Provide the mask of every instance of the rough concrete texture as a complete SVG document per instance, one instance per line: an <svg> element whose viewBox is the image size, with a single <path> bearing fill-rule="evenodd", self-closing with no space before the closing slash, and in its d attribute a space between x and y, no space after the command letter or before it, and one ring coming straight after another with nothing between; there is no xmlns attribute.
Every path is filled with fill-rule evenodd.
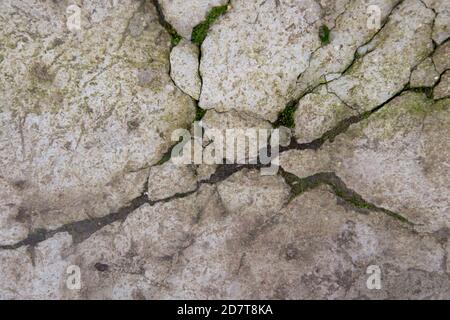
<svg viewBox="0 0 450 320"><path fill-rule="evenodd" d="M417 68L411 73L410 84L411 88L433 87L437 83L439 79L439 74L436 69L431 58L427 58L427 59L417 66Z"/></svg>
<svg viewBox="0 0 450 320"><path fill-rule="evenodd" d="M434 16L433 11L427 9L421 1L403 1L394 9L385 26L370 42L368 52L360 58L356 59L351 66L343 76L327 84L329 91L333 92L347 104L362 112L371 110L380 105L399 92L408 84L412 69L417 65L433 51L433 43L430 37Z"/></svg>
<svg viewBox="0 0 450 320"><path fill-rule="evenodd" d="M236 110L251 113L255 116L275 122L278 113L290 99L290 91L294 88L297 76L306 68L309 56L315 48L321 44L317 35L321 10L319 4L311 0L299 1L286 1L282 6L280 1L251 1L239 0L232 2L232 7L225 15L221 17L219 22L213 25L202 45L202 59L200 65L200 70L203 81L202 92L200 98L200 107L220 111Z"/></svg>
<svg viewBox="0 0 450 320"><path fill-rule="evenodd" d="M171 70L170 74L176 85L184 92L196 100L199 99L201 87L201 80L198 73L199 63L199 50L197 46L185 40L181 40L179 44L171 50L170 56Z"/></svg>
<svg viewBox="0 0 450 320"><path fill-rule="evenodd" d="M450 70L444 73L441 77L439 82L434 89L433 93L435 99L441 99L443 98L450 97Z"/></svg>
<svg viewBox="0 0 450 320"><path fill-rule="evenodd" d="M433 27L432 39L438 44L440 44L450 37L450 3L445 0L422 0L426 5L436 13L436 18Z"/></svg>
<svg viewBox="0 0 450 320"><path fill-rule="evenodd" d="M182 194L196 189L197 183L197 179L195 173L195 169L191 166L182 166L176 165L170 160L163 164L152 166L149 171L148 186L148 196L151 201L155 201L171 197L177 194Z"/></svg>
<svg viewBox="0 0 450 320"><path fill-rule="evenodd" d="M299 143L307 143L315 140L321 137L326 132L334 128L340 122L351 116L355 115L358 113L343 102L336 94L328 92L326 86L324 85L319 87L314 91L306 95L299 101L295 115L295 137Z"/></svg>
<svg viewBox="0 0 450 320"><path fill-rule="evenodd" d="M337 136L334 141L328 142L312 156L309 150L292 150L281 155L281 167L300 178L304 178L322 172L335 172L343 181L347 187L355 191L371 204L398 213L415 225L416 230L431 232L449 228L450 224L450 176L448 175L450 150L450 99L443 99L436 102L420 93L406 92L394 99L369 117L351 126L343 133Z"/></svg>
<svg viewBox="0 0 450 320"><path fill-rule="evenodd" d="M165 18L167 22L169 22L181 36L190 41L193 28L203 21L207 16L211 9L218 6L226 5L229 0L188 0L190 1L182 0L158 0Z"/></svg>
<svg viewBox="0 0 450 320"><path fill-rule="evenodd" d="M2 240L2 244L14 242L27 236L27 232L42 228L52 229L73 221L105 215L118 209L140 194L147 175L145 168L157 162L171 144L170 135L175 128L189 126L194 116L195 108L192 100L173 85L168 74L170 42L169 36L159 24L154 6L133 1L122 1L111 7L104 1L93 2L82 9L81 31L70 33L65 24L66 4L49 2L30 1L22 1L18 8L15 1L3 2L0 14L4 22L12 15L16 18L1 31L3 61L0 82L2 101L0 117L1 129L0 143L1 157L0 174L7 187L17 189L25 200L13 203L20 212L15 219L12 213L7 218L17 230L13 238ZM17 221L24 227L18 228Z"/></svg>
<svg viewBox="0 0 450 320"><path fill-rule="evenodd" d="M255 118L244 113L240 113L232 110L232 111L221 113L211 110L207 111L202 119L202 126L205 130L203 139L204 153L209 155L213 158L215 150L220 148L222 144L223 158L228 160L231 164L235 161L240 161L237 163L248 161L248 159L256 160L257 156L258 146L257 139L251 142L247 141L244 149L243 147L244 154L227 153L227 150L235 150L226 146L231 145L236 149L237 139L235 141L227 140L226 136L227 132L227 129L237 130L241 130L245 137L245 130L249 129L266 130L267 133L271 128L270 122ZM220 133L224 138L217 142L215 135L216 133Z"/></svg>
<svg viewBox="0 0 450 320"><path fill-rule="evenodd" d="M295 0L101 1L3 0L0 11L0 299L450 299L450 8L447 0ZM173 163L169 155L177 140L171 134L178 128L194 134L193 120L200 120L206 134L211 128L222 134L226 129L283 129L279 171L272 175L263 175L264 166L246 153L235 160L248 164ZM190 41L193 28L204 20L213 7L228 4L228 10L210 24L201 46ZM380 270L380 288L370 287L370 268ZM204 153L212 153L212 137L206 136L199 142ZM256 146L246 144L245 152ZM375 24L373 13L380 13Z"/></svg>

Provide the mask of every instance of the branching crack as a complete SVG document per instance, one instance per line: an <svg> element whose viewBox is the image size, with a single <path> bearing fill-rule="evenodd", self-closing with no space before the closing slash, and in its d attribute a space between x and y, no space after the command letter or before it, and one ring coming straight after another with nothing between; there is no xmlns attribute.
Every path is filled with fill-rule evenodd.
<svg viewBox="0 0 450 320"><path fill-rule="evenodd" d="M142 193L137 197L133 199L125 206L114 212L102 217L91 218L66 224L53 230L39 229L35 230L24 239L12 245L1 245L0 249L9 250L14 250L26 245L32 249L41 242L53 237L57 233L66 232L71 235L75 244L81 243L93 234L104 227L118 221L123 221L133 212L145 204L153 205L187 197L198 192L202 184L217 184L243 169L251 169L258 170L266 166L259 164L254 165L246 164L224 164L219 166L209 179L199 181L195 189L184 193L179 193L169 197L153 201L149 199L147 192L148 188L148 176ZM302 179L280 168L279 172L291 189L291 200L303 193L322 185L329 185L337 197L360 212L366 214L370 212L381 212L410 226L415 226L411 221L399 214L373 204L369 202L356 192L347 187L340 177L333 172L321 172ZM332 142L340 134L346 132L350 126L366 119L406 91L411 90L408 83L404 88L380 105L373 109L348 118L341 121L332 129L327 131L319 138L308 143L297 143L293 137L289 146L280 148L280 153L292 150L319 149L327 141ZM176 45L176 40L179 36L173 28L165 19L161 8L157 0L152 0L158 14L159 21L172 37L172 45ZM356 49L353 61L343 70L342 75L348 71L359 57L357 53L360 48L370 43L385 27L393 10L401 4L403 0L396 4L386 18L381 27L366 43ZM324 83L319 83L312 89L307 91L289 105L295 107L302 98ZM169 160L173 146L172 146L156 165L160 165ZM202 89L203 83L200 72L200 65L202 54L201 45L199 45L199 72ZM198 114L195 120L200 120L204 112L197 106ZM435 47L429 58L436 51ZM442 77L446 70L439 75Z"/></svg>
<svg viewBox="0 0 450 320"><path fill-rule="evenodd" d="M245 168L252 169L260 169L263 165L220 165L216 171L209 179L203 180L197 183L197 187L193 190L183 193L178 193L169 197L152 201L149 198L147 193L148 187L148 177L144 187L144 191L137 197L132 200L125 206L114 212L102 217L85 219L80 221L71 222L53 230L39 229L35 230L26 238L12 245L4 245L0 246L0 250L14 250L24 246L34 247L38 244L50 238L59 233L66 232L72 236L74 244L79 244L88 238L93 234L104 227L118 221L123 221L134 211L146 204L153 206L159 203L166 203L176 199L184 198L196 193L200 188L202 184L215 184L224 180L233 174Z"/></svg>
<svg viewBox="0 0 450 320"><path fill-rule="evenodd" d="M159 0L151 0L157 12L158 18L158 20L160 24L169 34L171 38L171 42L172 46L176 46L181 40L181 36L180 36L172 25L165 19L163 11L158 1Z"/></svg>
<svg viewBox="0 0 450 320"><path fill-rule="evenodd" d="M330 186L334 194L361 213L366 214L372 211L381 212L395 219L407 224L409 226L414 226L414 223L410 222L407 218L399 214L373 204L364 199L362 196L346 186L342 179L333 172L322 172L302 179L280 168L280 174L291 188L290 202L299 195L309 190L313 189L322 185L326 185Z"/></svg>

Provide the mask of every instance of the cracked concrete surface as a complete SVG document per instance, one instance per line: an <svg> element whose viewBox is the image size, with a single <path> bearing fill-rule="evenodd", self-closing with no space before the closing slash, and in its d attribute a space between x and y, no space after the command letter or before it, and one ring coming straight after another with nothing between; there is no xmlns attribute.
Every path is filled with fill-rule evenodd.
<svg viewBox="0 0 450 320"><path fill-rule="evenodd" d="M432 0L329 0L135 1L3 1L0 11L0 267L0 299L319 299L450 299L450 10L448 1ZM282 112L292 121L291 141L280 148L280 170L273 176L261 175L262 164L176 165L167 157L174 143L170 135L177 128L192 130L192 122L201 118L204 126L222 131L232 128L270 128L283 122ZM211 8L228 4L227 11L209 23L206 38L200 46L190 41L193 28L207 18ZM381 269L381 290L368 288L367 267L375 265ZM69 30L69 4L80 7L79 30ZM368 28L368 5L379 7L379 26ZM73 289L68 283L70 266L79 268L81 287ZM321 40L318 33L325 24L330 29L329 44ZM207 136L202 142L205 152L211 148Z"/></svg>

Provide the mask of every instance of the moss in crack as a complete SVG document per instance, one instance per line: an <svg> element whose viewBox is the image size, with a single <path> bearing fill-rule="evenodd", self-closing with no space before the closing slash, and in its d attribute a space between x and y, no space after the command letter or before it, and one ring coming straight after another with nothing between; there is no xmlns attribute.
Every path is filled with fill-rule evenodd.
<svg viewBox="0 0 450 320"><path fill-rule="evenodd" d="M158 164L158 166L163 164L170 160L171 156L172 148L170 148L162 157L156 164L157 166Z"/></svg>
<svg viewBox="0 0 450 320"><path fill-rule="evenodd" d="M196 113L194 121L200 121L202 119L206 112L207 111L197 106L196 107Z"/></svg>
<svg viewBox="0 0 450 320"><path fill-rule="evenodd" d="M339 135L344 132L347 132L348 128L353 124L356 124L369 117L371 112L370 111L368 112L362 113L358 115L352 116L341 121L332 129L324 133L322 137L317 140L320 140L320 145L322 145L327 141L333 142L335 138Z"/></svg>
<svg viewBox="0 0 450 320"><path fill-rule="evenodd" d="M193 28L191 39L192 42L200 46L203 42L211 25L218 17L226 12L228 8L228 5L224 5L222 6L218 6L211 9L207 16L205 20Z"/></svg>
<svg viewBox="0 0 450 320"><path fill-rule="evenodd" d="M166 29L170 35L171 39L171 42L172 46L176 46L180 42L182 38L170 24L168 24L167 29Z"/></svg>
<svg viewBox="0 0 450 320"><path fill-rule="evenodd" d="M173 148L179 144L183 141L183 137L180 137L176 143L171 146L170 146L169 150L164 153L160 160L154 165L158 166L161 165L165 163L171 159L172 153Z"/></svg>
<svg viewBox="0 0 450 320"><path fill-rule="evenodd" d="M362 198L359 194L348 188L342 180L333 172L322 172L302 179L293 174L287 172L280 168L280 174L291 189L291 195L289 201L293 200L297 196L307 191L315 188L321 185L329 185L336 196L357 209L360 209L364 211L369 210L375 212L381 212L399 221L407 224L411 226L414 224L401 215L386 209L373 205Z"/></svg>
<svg viewBox="0 0 450 320"><path fill-rule="evenodd" d="M301 179L295 175L285 171L280 168L280 174L288 185L289 185L291 189L291 193L289 201L293 200L296 197L304 192L315 188L322 184L326 181L326 177L327 173L319 173L315 175L302 179Z"/></svg>
<svg viewBox="0 0 450 320"><path fill-rule="evenodd" d="M298 105L296 101L291 101L291 102L287 104L287 105L283 111L279 113L278 119L276 121L273 125L276 127L284 126L288 128L294 128L295 124L294 115Z"/></svg>
<svg viewBox="0 0 450 320"><path fill-rule="evenodd" d="M182 38L177 32L173 26L165 20L164 15L160 6L158 0L152 0L152 2L157 12L159 22L169 34L171 39L171 42L172 46L176 46L181 40Z"/></svg>
<svg viewBox="0 0 450 320"><path fill-rule="evenodd" d="M411 226L414 224L400 214L391 211L384 208L379 207L364 200L361 196L345 186L342 180L333 173L332 179L326 183L332 188L334 193L340 198L354 207L360 209L366 210L370 210L376 212L381 212L399 221L407 224Z"/></svg>
<svg viewBox="0 0 450 320"><path fill-rule="evenodd" d="M421 87L417 88L411 88L410 90L414 92L421 93L425 94L427 98L432 99L433 97L433 87Z"/></svg>
<svg viewBox="0 0 450 320"><path fill-rule="evenodd" d="M345 201L349 203L355 207L361 209L376 209L376 207L375 206L368 203L360 196L354 193L349 191L348 189L341 188L336 184L334 183L330 184L330 185L336 195Z"/></svg>
<svg viewBox="0 0 450 320"><path fill-rule="evenodd" d="M322 45L326 45L330 43L330 38L331 30L326 25L322 25L319 29L319 37L322 44Z"/></svg>

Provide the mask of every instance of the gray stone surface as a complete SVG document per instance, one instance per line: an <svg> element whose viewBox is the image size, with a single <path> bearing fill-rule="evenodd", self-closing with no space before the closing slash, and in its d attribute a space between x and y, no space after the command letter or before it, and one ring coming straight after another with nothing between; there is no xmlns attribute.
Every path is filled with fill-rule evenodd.
<svg viewBox="0 0 450 320"><path fill-rule="evenodd" d="M268 121L265 121L244 113L240 113L233 110L232 111L220 113L213 110L208 110L202 119L202 125L205 131L203 143L204 149L204 153L215 157L215 150L220 148L221 144L223 145L223 158L231 162L238 161L242 162L251 159L256 159L258 154L253 153L258 151L258 138L251 141L247 141L244 149L245 153L236 155L233 152L230 156L227 152L227 146L233 144L233 141L227 139L227 130L242 130L245 136L245 130L249 129L254 131L257 135L257 130L265 130L269 135L269 130L273 128ZM219 142L215 142L214 133L219 132L222 138ZM235 140L233 145L237 148L237 141ZM250 149L249 143L251 143L251 147ZM228 150L232 150L230 147Z"/></svg>
<svg viewBox="0 0 450 320"><path fill-rule="evenodd" d="M194 166L178 165L175 164L170 160L163 164L152 166L149 171L148 186L148 196L151 201L155 201L168 198L178 194L181 194L195 190L197 186L197 181Z"/></svg>
<svg viewBox="0 0 450 320"><path fill-rule="evenodd" d="M232 3L232 7L220 21L212 26L202 46L202 57L200 68L203 84L200 100L200 106L205 109L214 109L218 111L225 111L234 110L252 113L258 117L272 121L276 121L277 113L282 110L290 98L290 92L294 88L297 76L307 67L309 55L321 44L318 35L319 22L315 23L319 18L321 13L320 5L311 0L282 2L278 1L251 1L239 0Z"/></svg>
<svg viewBox="0 0 450 320"><path fill-rule="evenodd" d="M398 5L399 1L389 0L363 1L356 1L352 0L347 3L344 10L338 17L334 26L331 30L330 39L330 44L322 46L312 53L307 69L299 75L296 86L296 95L301 95L308 89L313 88L319 84L324 82L325 78L333 75L339 77L352 63L358 50L370 41L379 31L382 25L394 8ZM369 5L377 6L380 10L380 25L368 28L368 9ZM331 23L326 23L327 26L331 27Z"/></svg>
<svg viewBox="0 0 450 320"><path fill-rule="evenodd" d="M3 2L0 12L3 21L8 21L11 15L17 17L0 32L3 59L0 86L2 94L0 150L0 175L5 182L20 192L25 201L16 204L21 210L19 222L31 231L40 228L51 229L72 221L101 216L116 210L141 193L147 172L144 168L158 161L171 144L170 135L175 128L188 126L194 116L195 109L192 100L173 85L168 74L170 41L169 36L158 23L155 9L151 4L141 5L135 1L121 1L112 6L102 1L95 1L83 7L80 32L69 32L66 27L66 6L62 3L30 1L18 3L14 1ZM136 20L146 26L136 31L133 26ZM11 220L15 217L5 213Z"/></svg>
<svg viewBox="0 0 450 320"><path fill-rule="evenodd" d="M359 113L347 105L335 94L328 92L326 86L320 86L317 90L303 97L298 104L296 113L295 114L295 137L299 143L307 143L319 138L326 132L332 129L338 125L338 123L351 116Z"/></svg>
<svg viewBox="0 0 450 320"><path fill-rule="evenodd" d="M450 69L450 61L448 58L450 55L450 41L448 41L437 47L435 52L432 57L435 66L438 73L441 74L446 70Z"/></svg>
<svg viewBox="0 0 450 320"><path fill-rule="evenodd" d="M0 299L450 299L450 126L448 0L284 0L230 1L227 12L212 24L200 48L189 42L193 27L203 20L212 7L228 3L221 0L178 1L174 0L148 1L70 1L3 0L0 10ZM243 163L176 165L168 156L178 140L171 136L176 128L194 134L193 120L200 120L205 132L214 129L223 134L228 129L282 129L279 170L270 176L261 163L249 164L247 154L236 159ZM380 270L380 290L370 290L370 268ZM203 152L211 152L213 139L209 135L198 140ZM173 47L173 34L165 20L185 38ZM368 22L379 8L380 24L374 27ZM318 36L325 25L330 29L329 40ZM76 20L77 5L80 10L80 25ZM224 154L229 163L235 158Z"/></svg>
<svg viewBox="0 0 450 320"><path fill-rule="evenodd" d="M443 73L441 77L439 82L434 89L433 93L435 99L440 99L448 97L450 97L450 71L445 71L447 72Z"/></svg>
<svg viewBox="0 0 450 320"><path fill-rule="evenodd" d="M427 9L421 1L411 1L403 1L398 7L394 9L386 25L373 39L370 45L375 48L361 58L356 60L349 70L342 77L328 83L328 89L337 95L350 106L362 111L367 111L379 106L404 88L409 81L411 70L432 52L433 44L429 36L430 35L434 16L433 11Z"/></svg>
<svg viewBox="0 0 450 320"><path fill-rule="evenodd" d="M176 30L181 36L190 41L193 28L204 20L211 9L218 6L226 5L229 0L191 0L187 1L183 0L158 0L163 12L165 18Z"/></svg>
<svg viewBox="0 0 450 320"><path fill-rule="evenodd" d="M442 43L450 37L450 3L445 0L422 0L428 7L433 9L436 13L436 18L434 23L432 37L434 41L438 44Z"/></svg>
<svg viewBox="0 0 450 320"><path fill-rule="evenodd" d="M25 250L0 252L1 261L9 266L18 265L20 270L5 269L2 273L2 297L18 297L14 292L21 291L23 298L38 297L149 299L160 298L252 298L256 299L379 298L432 298L449 299L449 276L441 265L446 253L439 242L440 238L433 235L419 235L393 219L375 212L365 215L346 206L326 187L321 187L303 194L288 204L270 202L261 210L241 210L241 206L223 208L220 198L229 192L224 188L218 193L208 186L195 195L151 207L145 205L131 214L123 223L117 222L103 229L81 244L72 246L70 235L59 234L36 247L36 260L33 266ZM70 291L65 288L65 267L74 263L80 265L83 278L81 291ZM383 272L383 287L379 290L368 290L366 286L366 267L373 264L378 264ZM248 202L247 198L228 195L243 205ZM245 174L230 180L229 184L248 179ZM278 183L272 179L263 184L277 188ZM52 270L52 277L39 278L39 274L45 274ZM144 228L146 233L135 233L136 228ZM35 273L30 279L26 276L32 269ZM270 197L271 188L262 193ZM261 177L256 171L255 178Z"/></svg>
<svg viewBox="0 0 450 320"><path fill-rule="evenodd" d="M432 87L437 83L440 77L438 72L437 72L432 59L428 58L416 67L417 68L411 73L410 84L412 88Z"/></svg>
<svg viewBox="0 0 450 320"><path fill-rule="evenodd" d="M199 74L199 51L197 46L185 40L181 40L179 44L171 50L170 56L171 70L171 76L176 85L184 92L196 100L199 99L201 87L201 80Z"/></svg>
<svg viewBox="0 0 450 320"><path fill-rule="evenodd" d="M345 132L335 138L333 142L328 142L317 152L293 150L281 155L281 164L284 169L302 178L322 172L334 172L343 180L347 187L355 191L371 204L400 214L414 224L417 231L435 232L443 228L450 228L450 182L448 173L450 142L448 132L450 127L449 114L450 100L445 98L435 103L423 94L408 92L396 98L366 119L352 126Z"/></svg>

